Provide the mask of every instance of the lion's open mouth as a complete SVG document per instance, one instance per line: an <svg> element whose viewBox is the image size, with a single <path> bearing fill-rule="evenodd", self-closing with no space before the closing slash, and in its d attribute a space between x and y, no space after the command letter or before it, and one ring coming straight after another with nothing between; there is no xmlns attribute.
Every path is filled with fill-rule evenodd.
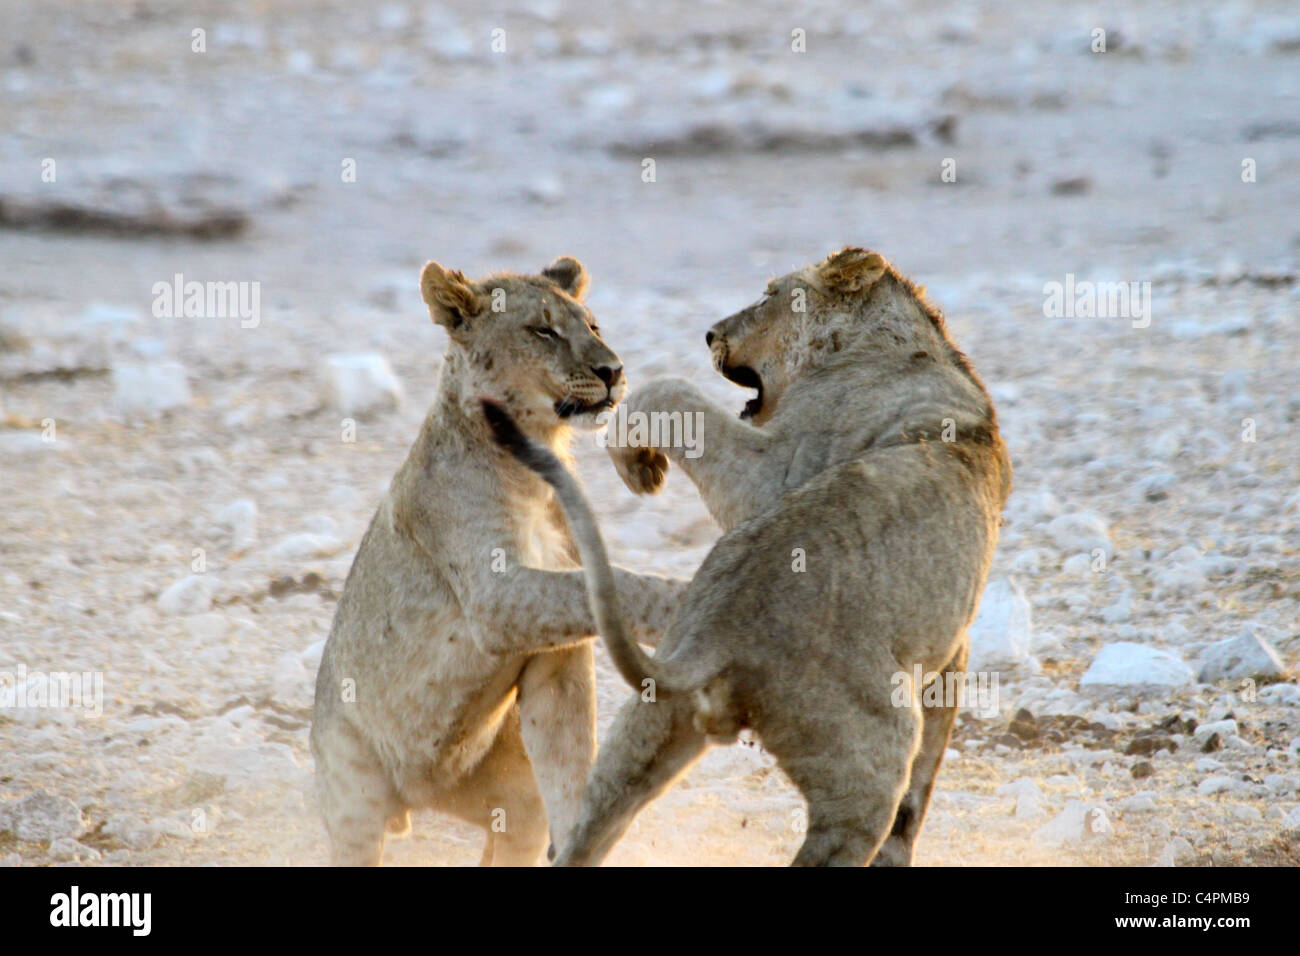
<svg viewBox="0 0 1300 956"><path fill-rule="evenodd" d="M555 402L554 409L559 419L567 419L576 415L587 414L595 414L614 407L614 403L611 396L607 395L606 397L596 402L589 402L572 396L568 396Z"/></svg>
<svg viewBox="0 0 1300 956"><path fill-rule="evenodd" d="M757 389L757 396L746 403L740 415L741 420L753 418L761 411L763 404L763 384L759 375L751 368L747 366L722 366L721 372L725 378L743 387Z"/></svg>

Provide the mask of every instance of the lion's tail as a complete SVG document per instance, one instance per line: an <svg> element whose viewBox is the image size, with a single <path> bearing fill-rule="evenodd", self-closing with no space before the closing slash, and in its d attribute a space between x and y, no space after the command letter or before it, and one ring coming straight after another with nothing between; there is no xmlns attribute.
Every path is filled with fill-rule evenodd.
<svg viewBox="0 0 1300 956"><path fill-rule="evenodd" d="M670 696L682 683L666 673L666 663L653 660L629 637L621 611L613 574L596 520L578 483L553 452L525 436L503 406L484 398L481 404L496 441L526 466L537 473L554 488L568 521L582 559L590 604L598 628L621 675L635 688L641 688L646 677L653 681L656 696Z"/></svg>

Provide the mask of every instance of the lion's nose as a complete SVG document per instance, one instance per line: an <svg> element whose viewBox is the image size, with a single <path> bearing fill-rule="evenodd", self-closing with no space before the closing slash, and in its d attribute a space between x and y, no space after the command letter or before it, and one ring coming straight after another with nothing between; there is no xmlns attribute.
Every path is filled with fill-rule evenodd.
<svg viewBox="0 0 1300 956"><path fill-rule="evenodd" d="M711 347L716 336L714 331L711 330L706 333L706 345Z"/></svg>
<svg viewBox="0 0 1300 956"><path fill-rule="evenodd" d="M612 388L620 381L623 371L622 367L599 366L593 368L594 373L606 384L607 388Z"/></svg>

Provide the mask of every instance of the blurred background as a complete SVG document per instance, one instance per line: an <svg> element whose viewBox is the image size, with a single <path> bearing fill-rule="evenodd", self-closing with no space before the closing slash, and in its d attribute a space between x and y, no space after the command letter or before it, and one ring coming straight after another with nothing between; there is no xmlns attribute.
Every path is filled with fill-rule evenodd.
<svg viewBox="0 0 1300 956"><path fill-rule="evenodd" d="M702 335L711 323L759 297L766 281L849 243L877 249L930 292L994 393L1012 451L1017 483L993 580L1010 582L1034 623L1003 687L1007 706L1132 727L1182 710L1227 712L1217 694L1100 710L1075 691L1098 648L1116 640L1173 648L1184 659L1251 626L1295 666L1300 570L1296 559L1297 257L1300 253L1300 17L1293 2L810 2L452 2L16 2L0 0L0 554L0 666L104 672L103 719L48 712L0 713L7 800L44 787L79 806L80 845L113 861L322 862L305 745L312 677L351 555L432 396L444 340L420 302L416 277L427 258L470 273L537 270L561 253L580 257L593 277L589 303L635 385L658 373L687 374L739 409L748 395L711 374ZM1185 835L1140 822L1101 849L1032 840L1036 815L1010 819L997 787L1027 774L1044 781L1046 813L1087 792L1130 796L1132 754L1072 763L1055 748L1026 757L972 719L957 742L922 847L921 862L1151 862L1181 838L1201 854L1269 846L1300 785L1249 793L1260 819L1196 803L1197 769L1179 764L1159 781L1190 821ZM618 862L697 862L698 846L719 847L717 862L783 862L798 843L798 800L757 749L718 752L636 825ZM578 459L620 563L689 575L718 534L680 474L656 500L633 500L588 439ZM1151 284L1151 322L1045 315L1044 284L1067 278ZM432 819L395 852L399 862L474 862L478 835ZM249 308L185 312L167 289L232 282ZM1079 575L1075 539L1046 530L1060 517L1104 541L1111 573ZM51 851L0 832L0 858L31 862ZM1238 736L1261 762L1296 736L1285 724L1277 740ZM625 693L602 661L602 722ZM187 822L198 807L214 822L200 835Z"/></svg>

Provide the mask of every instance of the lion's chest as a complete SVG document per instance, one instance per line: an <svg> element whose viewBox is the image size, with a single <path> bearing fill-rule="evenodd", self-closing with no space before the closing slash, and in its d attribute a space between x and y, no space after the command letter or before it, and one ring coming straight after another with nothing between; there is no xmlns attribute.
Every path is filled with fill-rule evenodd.
<svg viewBox="0 0 1300 956"><path fill-rule="evenodd" d="M558 520L559 515L549 491L545 494L532 495L512 501L511 514L520 563L530 567L555 569L572 567L570 540L567 527Z"/></svg>

